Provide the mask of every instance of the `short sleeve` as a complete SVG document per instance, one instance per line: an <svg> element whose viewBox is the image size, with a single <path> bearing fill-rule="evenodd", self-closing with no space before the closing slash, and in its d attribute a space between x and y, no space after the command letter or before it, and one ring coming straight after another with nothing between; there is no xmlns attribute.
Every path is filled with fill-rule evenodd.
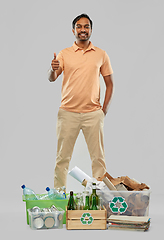
<svg viewBox="0 0 164 240"><path fill-rule="evenodd" d="M64 61L62 51L60 51L59 54L58 54L56 59L59 60L60 64L61 69L62 67L62 72L64 69Z"/></svg>
<svg viewBox="0 0 164 240"><path fill-rule="evenodd" d="M102 76L107 76L113 74L113 70L111 65L109 57L105 51L104 50L103 63L100 69L100 74L101 72Z"/></svg>

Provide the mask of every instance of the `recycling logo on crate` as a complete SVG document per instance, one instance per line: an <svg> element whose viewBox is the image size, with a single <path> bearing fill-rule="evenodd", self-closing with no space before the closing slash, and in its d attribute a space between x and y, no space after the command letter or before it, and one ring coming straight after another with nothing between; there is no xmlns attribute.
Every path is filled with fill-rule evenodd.
<svg viewBox="0 0 164 240"><path fill-rule="evenodd" d="M81 218L80 219L80 220L83 225L88 225L86 224L91 225L94 219L93 218L90 213L83 213Z"/></svg>
<svg viewBox="0 0 164 240"><path fill-rule="evenodd" d="M112 212L114 213L118 213L122 214L122 213L126 212L126 211L128 207L128 206L124 198L122 197L115 197L111 200L113 201L109 203L109 206Z"/></svg>

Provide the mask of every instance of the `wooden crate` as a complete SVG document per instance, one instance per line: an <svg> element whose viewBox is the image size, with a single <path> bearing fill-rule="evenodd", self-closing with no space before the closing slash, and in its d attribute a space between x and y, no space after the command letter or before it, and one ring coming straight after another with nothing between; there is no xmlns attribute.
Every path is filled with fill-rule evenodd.
<svg viewBox="0 0 164 240"><path fill-rule="evenodd" d="M66 226L67 230L76 229L98 229L105 230L106 228L107 211L106 210L104 206L104 210L67 210L67 207L66 210Z"/></svg>

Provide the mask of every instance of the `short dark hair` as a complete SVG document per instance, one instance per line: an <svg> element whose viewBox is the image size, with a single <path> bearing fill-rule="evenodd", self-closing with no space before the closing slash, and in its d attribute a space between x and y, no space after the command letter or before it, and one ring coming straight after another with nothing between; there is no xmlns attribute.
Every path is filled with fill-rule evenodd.
<svg viewBox="0 0 164 240"><path fill-rule="evenodd" d="M89 16L86 14L82 14L78 16L73 20L72 24L72 28L75 29L75 26L76 22L82 18L87 18L90 22L91 28L92 30L93 23Z"/></svg>

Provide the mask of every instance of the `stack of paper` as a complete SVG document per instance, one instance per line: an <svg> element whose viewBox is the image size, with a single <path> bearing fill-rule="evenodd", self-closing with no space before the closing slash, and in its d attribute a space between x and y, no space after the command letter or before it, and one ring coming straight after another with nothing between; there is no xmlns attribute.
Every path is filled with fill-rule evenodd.
<svg viewBox="0 0 164 240"><path fill-rule="evenodd" d="M107 220L108 225L108 229L120 229L125 230L123 229L130 230L147 231L149 229L150 223L150 218L147 216L129 216L115 215L111 215Z"/></svg>

